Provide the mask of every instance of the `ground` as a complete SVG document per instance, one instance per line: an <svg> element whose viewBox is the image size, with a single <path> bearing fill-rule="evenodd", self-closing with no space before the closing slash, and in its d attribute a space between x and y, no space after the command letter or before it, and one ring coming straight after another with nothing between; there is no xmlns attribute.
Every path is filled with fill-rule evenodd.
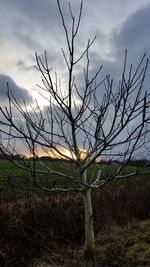
<svg viewBox="0 0 150 267"><path fill-rule="evenodd" d="M35 263L35 267L63 267L61 266L69 267L74 266L83 267L88 267L92 266L99 267L142 267L142 266L149 267L150 265L150 219L139 222L131 222L128 226L124 227L115 226L111 226L110 229L105 229L97 235L96 240L96 261L95 265L88 263L84 263L83 257L82 248L74 249L69 249L59 248L59 250L54 251L48 255L46 255L39 261Z"/></svg>

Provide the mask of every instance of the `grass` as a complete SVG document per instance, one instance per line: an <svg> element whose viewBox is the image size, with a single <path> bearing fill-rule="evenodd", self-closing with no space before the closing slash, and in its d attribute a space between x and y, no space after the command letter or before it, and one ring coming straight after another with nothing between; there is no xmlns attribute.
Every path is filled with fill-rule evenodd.
<svg viewBox="0 0 150 267"><path fill-rule="evenodd" d="M35 193L31 193L28 197L11 201L1 201L0 210L0 267L26 267L33 266L33 263L42 261L47 259L48 255L58 266L88 266L83 264L82 251L82 246L84 243L84 211L82 199L80 195L72 194L52 194L39 196ZM132 254L132 250L124 249L123 240L121 242L121 235L125 236L121 229L128 230L130 226L133 222L150 219L150 186L142 187L141 186L131 187L126 184L122 186L119 184L109 184L101 190L93 194L94 219L97 249L97 266L111 267L124 266L122 265L106 265L112 256L114 262L123 262L123 257L126 262L129 260L125 254ZM146 225L144 230L138 228L142 235L145 240L150 225ZM139 244L139 239L133 244L128 240L131 245ZM132 228L127 237L129 239ZM125 265L131 267L138 265ZM147 256L149 251L145 250Z"/></svg>
<svg viewBox="0 0 150 267"><path fill-rule="evenodd" d="M1 190L0 195L0 262L1 267L32 267L38 265L43 267L50 266L71 266L75 267L91 266L91 264L83 262L84 226L84 210L82 198L80 194L47 194L36 190L29 175L23 171L17 169L7 161L0 161L0 186ZM95 267L99 266L104 267L133 267L150 266L149 238L150 234L150 180L148 175L135 177L126 180L109 183L103 188L93 193L94 222L96 238L96 263ZM57 169L60 165L55 164ZM133 170L133 166L128 168Z"/></svg>
<svg viewBox="0 0 150 267"><path fill-rule="evenodd" d="M15 166L14 164L7 160L0 160L0 199L6 199L13 200L15 196L15 198L21 198L27 195L29 191L37 191L39 195L43 193L34 185L33 180L30 173L22 169ZM72 185L70 184L69 186L68 182L63 179L62 180L58 177L48 174L50 175L37 174L37 180L40 182L38 183L48 187L67 187ZM69 174L73 171L70 163L68 162L59 162L44 162L45 166L52 168L57 171L62 171ZM118 183L122 184L126 184L126 182L132 186L141 185L145 185L150 183L149 175L141 176L134 177L120 182ZM135 171L136 167L134 166L129 166L125 168L124 173L131 172ZM90 179L93 173L95 169L94 163L88 170L88 175ZM108 165L107 171L111 173L115 171L115 166ZM102 173L104 179L107 174L103 164ZM38 168L42 170L44 167L37 162L36 164ZM32 161L28 163L32 164Z"/></svg>
<svg viewBox="0 0 150 267"><path fill-rule="evenodd" d="M97 235L96 240L96 249L95 264L91 263L84 263L82 248L75 249L63 248L56 249L48 254L43 256L40 260L36 261L35 267L62 266L68 267L72 266L91 267L89 266L102 267L143 267L141 266L150 267L150 220L144 220L146 221L134 222L124 227L113 226L108 229L102 231Z"/></svg>
<svg viewBox="0 0 150 267"><path fill-rule="evenodd" d="M34 187L33 182L30 175L26 172L23 170L18 168L10 162L7 160L0 160L0 199L3 200L13 200L16 198L25 197L25 196L29 190L30 189L34 190L35 186Z"/></svg>
<svg viewBox="0 0 150 267"><path fill-rule="evenodd" d="M113 227L102 232L98 235L96 240L97 250L97 255L99 255L99 260L103 266L107 265L111 267L112 266L119 266L119 262L121 267L132 266L150 266L150 220L146 220L138 222L136 221L125 227Z"/></svg>

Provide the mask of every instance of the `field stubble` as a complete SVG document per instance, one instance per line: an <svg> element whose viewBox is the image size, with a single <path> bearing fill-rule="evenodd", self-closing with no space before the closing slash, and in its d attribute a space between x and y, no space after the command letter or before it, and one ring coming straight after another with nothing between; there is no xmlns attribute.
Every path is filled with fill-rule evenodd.
<svg viewBox="0 0 150 267"><path fill-rule="evenodd" d="M22 180L17 176L13 176L5 172L1 178L0 184L3 189L0 195L1 199L0 210L0 267L26 267L32 266L36 262L47 262L48 266L71 266L86 267L91 266L83 261L82 246L84 242L84 209L82 199L80 194L47 194L36 191L30 179L26 179L26 175L22 176ZM121 233L125 236L125 232L128 228L128 234L126 238L130 244L129 237L132 236L133 229L129 230L130 225L136 225L136 221L146 220L150 217L150 181L148 176L143 177L139 177L116 183L111 183L98 191L93 193L94 220L95 228L97 253L96 266L107 267L119 267L150 266L149 252L145 244L144 256L139 252L143 245L140 242L150 242L146 238L147 234L150 234L149 230L150 224L144 228L138 227L137 231L141 231L141 236L145 237L144 241L140 241L134 237L131 245L126 248L124 240ZM122 233L117 227L125 227ZM13 187L13 179L15 179L15 186ZM149 259L149 265L146 264Z"/></svg>

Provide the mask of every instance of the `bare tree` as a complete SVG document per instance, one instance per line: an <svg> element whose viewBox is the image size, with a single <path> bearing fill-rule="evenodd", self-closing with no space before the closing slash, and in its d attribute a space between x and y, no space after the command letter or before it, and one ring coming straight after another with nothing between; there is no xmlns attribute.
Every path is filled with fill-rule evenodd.
<svg viewBox="0 0 150 267"><path fill-rule="evenodd" d="M138 170L132 173L122 172L129 162L132 157L140 153L141 149L146 145L147 127L149 120L149 94L143 88L148 61L145 54L134 71L132 66L127 69L127 50L125 56L122 75L117 88L114 88L114 84L109 74L101 78L102 65L93 76L90 70L90 66L89 51L95 39L87 41L87 46L79 56L76 42L76 38L78 34L82 12L82 1L80 7L79 14L77 22L69 3L71 26L71 32L66 24L59 0L57 0L58 7L66 39L67 49L66 53L62 48L62 53L65 61L67 73L67 79L65 82L65 91L57 74L53 73L49 65L46 51L43 59L36 54L36 67L42 77L42 86L38 86L43 90L43 96L49 103L44 111L36 102L36 107L29 110L25 104L21 105L12 93L8 86L7 93L9 104L6 108L0 108L1 114L1 133L2 137L1 142L1 152L8 155L18 152L12 142L23 142L30 152L33 159L32 161L22 160L14 161L15 164L31 173L35 184L40 188L50 192L79 192L82 194L85 208L85 254L92 256L94 248L93 209L92 211L91 191L98 189L114 179L121 179L138 174ZM49 155L53 153L55 157L59 157L69 161L65 165L61 164L61 168L58 170L52 165L48 165L38 158L38 152L39 148ZM51 182L51 177L67 182L67 187L48 187L43 185L38 178L40 173L47 174ZM113 162L119 159L119 164L116 164L113 172L103 169L107 167L107 162L109 158ZM76 71L82 61L85 65L82 76L82 81L76 77ZM89 178L88 171L91 165L94 165L94 171ZM19 113L20 119L15 119L15 112ZM100 164L100 160L105 160L105 164ZM41 163L42 168L38 167Z"/></svg>

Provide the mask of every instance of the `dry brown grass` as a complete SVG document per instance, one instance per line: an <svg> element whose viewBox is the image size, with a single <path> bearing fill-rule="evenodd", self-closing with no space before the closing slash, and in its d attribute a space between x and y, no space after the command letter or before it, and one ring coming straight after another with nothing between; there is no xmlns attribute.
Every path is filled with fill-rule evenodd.
<svg viewBox="0 0 150 267"><path fill-rule="evenodd" d="M103 231L97 235L96 242L96 256L95 263L90 263L84 262L83 256L82 249L78 249L78 251L69 249L64 250L60 248L59 251L54 251L48 255L45 255L45 257L41 258L39 262L35 262L35 267L72 267L120 267L143 267L141 266L150 267L150 220L146 220L139 222L134 222L129 225L124 227L120 227L116 226L109 229Z"/></svg>
<svg viewBox="0 0 150 267"><path fill-rule="evenodd" d="M39 197L35 194L30 194L30 196L20 200L17 199L10 202L1 200L0 211L0 267L25 267L33 266L33 262L44 261L49 258L49 266L68 266L89 266L83 260L82 246L84 242L84 215L83 202L80 195L44 195ZM117 259L117 255L120 255L119 261L125 257L123 247L118 247L116 240L113 244L110 239L111 235L108 235L108 230L115 226L127 226L134 221L146 219L150 217L150 184L146 184L136 183L136 185L128 183L120 184L111 184L99 191L93 194L94 219L95 227L95 232L98 237L97 244L100 249L100 253L97 257L97 266L106 266L105 258ZM99 233L103 233L103 237L105 237L110 246L107 253L107 257L101 254L102 248L102 244L100 244ZM142 243L137 242L133 244L134 251L142 250ZM141 238L144 237L144 240L150 240L145 238L144 228L141 228ZM149 250L146 248L144 257L149 257ZM118 228L118 239L120 239L119 234L121 235L122 228ZM132 242L131 238L128 236L128 243ZM139 266L137 265L127 265L124 267L131 266ZM128 254L132 253L132 249ZM116 267L117 265L111 265Z"/></svg>

